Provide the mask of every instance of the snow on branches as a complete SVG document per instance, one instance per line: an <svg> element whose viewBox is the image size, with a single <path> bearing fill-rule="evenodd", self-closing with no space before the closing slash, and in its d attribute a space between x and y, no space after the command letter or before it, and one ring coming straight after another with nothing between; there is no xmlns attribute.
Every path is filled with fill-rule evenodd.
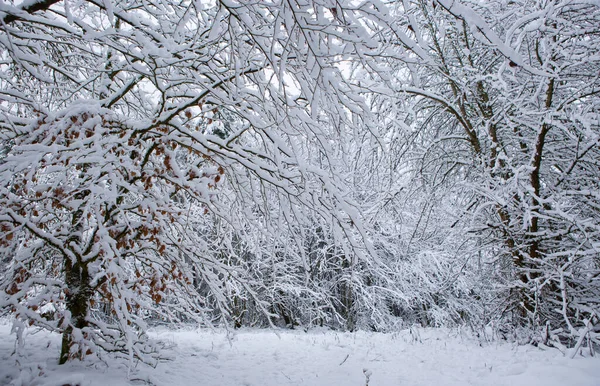
<svg viewBox="0 0 600 386"><path fill-rule="evenodd" d="M277 314L259 294L244 266L232 263L233 246L245 231L215 235L216 221L237 225L240 217L264 224L274 220L261 214L263 200L271 194L279 198L267 207L278 207L289 228L306 216L325 219L349 262L367 258L368 242L352 197L346 193L345 181L335 172L340 154L333 146L370 118L359 89L344 73L344 63L359 51L363 54L375 49L366 29L357 19L359 14L374 11L367 3L356 9L339 2L332 8L317 2L156 2L87 0L72 2L39 2L22 5L2 4L0 84L0 134L4 143L0 157L0 245L3 264L0 305L22 322L64 333L60 362L108 351L152 361L152 350L143 339L147 320L215 323L230 317L229 287L234 286L256 301L255 307L269 319ZM257 256L269 256L269 243L250 246L251 236L241 242ZM247 207L225 205L232 200L251 203Z"/></svg>

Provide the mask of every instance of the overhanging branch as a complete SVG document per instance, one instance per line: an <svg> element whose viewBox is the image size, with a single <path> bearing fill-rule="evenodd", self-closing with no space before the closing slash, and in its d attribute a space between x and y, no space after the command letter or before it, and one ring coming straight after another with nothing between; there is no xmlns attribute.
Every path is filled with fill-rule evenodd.
<svg viewBox="0 0 600 386"><path fill-rule="evenodd" d="M2 24L9 24L15 21L22 19L22 14L24 13L31 14L38 11L43 11L47 9L54 4L59 2L61 0L38 0L40 1L35 1L24 6L15 7L15 11L14 13L8 10L3 11L8 14L2 17Z"/></svg>

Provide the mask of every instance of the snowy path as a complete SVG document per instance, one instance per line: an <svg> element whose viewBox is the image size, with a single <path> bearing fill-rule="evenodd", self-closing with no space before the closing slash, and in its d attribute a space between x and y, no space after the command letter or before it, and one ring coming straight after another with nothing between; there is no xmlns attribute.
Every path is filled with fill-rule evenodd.
<svg viewBox="0 0 600 386"><path fill-rule="evenodd" d="M128 374L124 367L107 369L103 364L72 364L61 367L56 365L59 341L58 336L41 333L27 338L26 355L19 358L11 355L14 345L8 326L2 325L0 329L0 384L59 386L66 384L93 386L108 385L115 386L148 384L174 386L212 385L227 386L324 385L365 386L369 374L369 386L384 385L506 385L514 386L557 385L600 386L600 359L576 357L573 361L564 357L556 350L543 351L531 346L517 346L505 343L480 346L477 341L446 330L419 330L420 342L415 340L408 330L394 334L359 333L340 333L321 331L281 331L279 335L266 330L245 330L236 332L232 339L228 340L224 332L204 331L159 331L155 333L169 348L164 351L172 358L160 363L155 369L139 365ZM36 370L18 372L14 360L19 361L23 367ZM41 373L42 377L32 377L31 373Z"/></svg>

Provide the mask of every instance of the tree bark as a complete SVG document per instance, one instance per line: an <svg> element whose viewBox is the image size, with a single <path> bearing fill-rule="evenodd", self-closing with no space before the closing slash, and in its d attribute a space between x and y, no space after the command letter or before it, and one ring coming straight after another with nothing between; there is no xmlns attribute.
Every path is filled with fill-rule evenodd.
<svg viewBox="0 0 600 386"><path fill-rule="evenodd" d="M91 286L91 278L88 269L88 262L85 262L78 248L74 247L82 244L82 237L84 230L83 220L84 212L80 206L72 215L71 222L71 235L66 242L66 247L72 252L73 257L65 256L65 281L66 309L68 312L63 322L66 326L63 334L59 364L63 364L73 357L83 358L86 353L86 348L81 346L80 342L75 352L71 352L74 345L78 343L75 338L74 333L76 329L80 330L87 327L88 323L86 319L88 312L89 302L93 294ZM89 194L89 190L83 190L73 195L76 200L84 200Z"/></svg>
<svg viewBox="0 0 600 386"><path fill-rule="evenodd" d="M83 347L79 346L77 352L71 354L71 348L77 343L73 335L75 328L80 330L88 326L86 318L87 317L89 301L92 295L92 290L90 284L90 277L88 272L87 265L79 261L72 263L68 258L65 265L65 283L67 288L66 301L66 308L69 312L70 320L64 322L68 324L63 333L59 364L63 364L73 357L82 357L86 354Z"/></svg>

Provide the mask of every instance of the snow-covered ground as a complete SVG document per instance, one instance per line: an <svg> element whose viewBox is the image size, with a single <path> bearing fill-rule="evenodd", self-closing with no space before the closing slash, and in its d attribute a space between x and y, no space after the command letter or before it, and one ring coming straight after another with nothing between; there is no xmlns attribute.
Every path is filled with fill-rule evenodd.
<svg viewBox="0 0 600 386"><path fill-rule="evenodd" d="M129 370L123 365L112 364L108 369L104 363L74 363L63 366L56 365L60 338L42 331L27 337L25 351L19 356L14 355L14 335L10 335L10 326L0 324L0 385L47 386L80 385L161 385L174 386L217 385L221 386L340 385L346 386L407 385L506 385L514 386L555 385L600 386L600 358L576 356L572 361L555 349L542 350L532 346L520 346L505 342L483 343L456 330L426 329L407 330L391 334L362 332L346 333L318 330L305 332L301 330L292 331L246 330L236 331L228 337L224 331L181 331L157 330L152 333L164 343L166 359L153 368L138 364Z"/></svg>

